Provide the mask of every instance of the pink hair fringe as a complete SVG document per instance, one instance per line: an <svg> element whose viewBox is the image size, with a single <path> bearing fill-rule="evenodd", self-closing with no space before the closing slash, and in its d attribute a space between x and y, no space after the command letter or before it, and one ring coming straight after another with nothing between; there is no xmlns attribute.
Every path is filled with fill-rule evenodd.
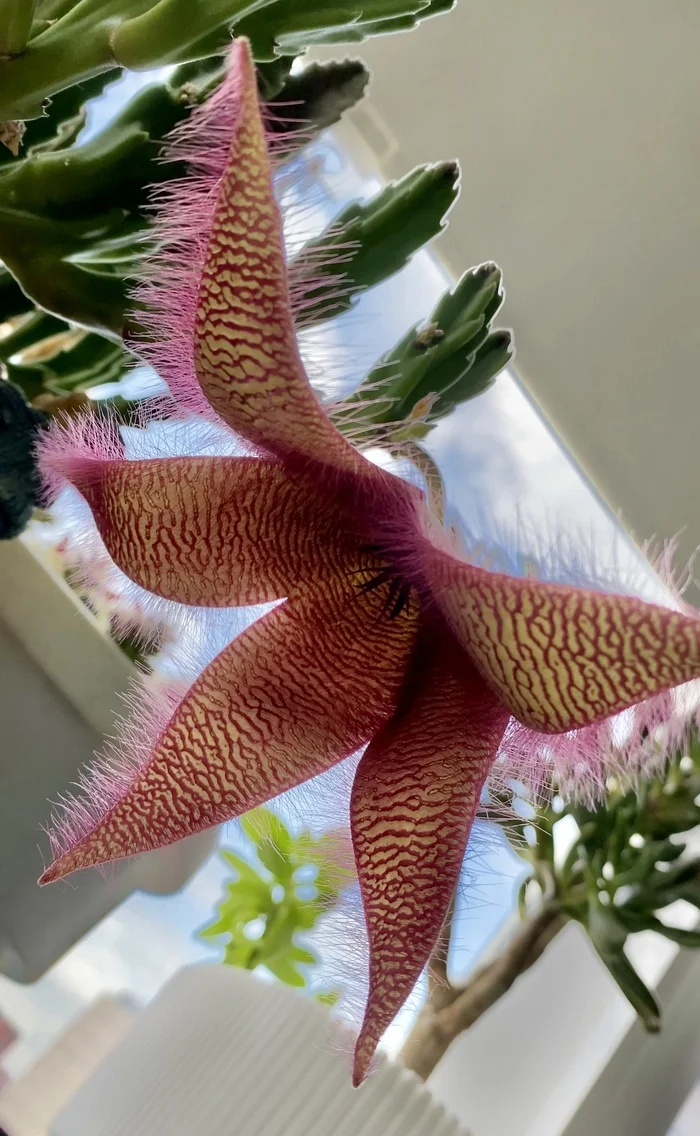
<svg viewBox="0 0 700 1136"><path fill-rule="evenodd" d="M88 411L72 417L59 416L54 419L48 428L40 433L36 446L37 464L43 488L43 499L47 506L53 504L63 489L70 485L82 490L99 478L99 466L107 462L124 460L125 452L116 419L106 414L99 414Z"/></svg>
<svg viewBox="0 0 700 1136"><path fill-rule="evenodd" d="M240 108L240 54L244 49L241 41L233 41L225 77L221 85L170 134L161 161L183 163L189 168L186 175L154 187L150 198L154 221L150 236L155 250L145 257L133 295L143 332L131 342L131 348L164 379L180 412L220 421L202 393L195 371L193 345L199 287L220 190L235 139ZM351 289L344 275L325 276L321 265L348 261L354 246L348 243L316 248L288 268L290 302L297 326L302 330L308 308L322 302L330 306ZM276 129L266 131L274 170L276 155L283 161L289 155L290 143L297 147L307 138L303 125L280 131L280 115L261 108L264 123L274 115ZM162 399L155 398L151 406L156 414L162 405Z"/></svg>
<svg viewBox="0 0 700 1136"><path fill-rule="evenodd" d="M193 353L193 341L198 294L209 234L214 220L220 186L229 158L239 111L240 76L237 59L242 47L234 43L230 51L228 68L223 82L205 102L194 109L184 122L171 132L162 161L186 163L190 170L184 177L173 179L154 188L151 200L154 216L153 238L156 250L145 259L134 294L145 335L132 345L167 384L172 395L183 411L211 418L217 417L205 399L196 376Z"/></svg>
<svg viewBox="0 0 700 1136"><path fill-rule="evenodd" d="M150 758L157 742L191 683L148 676L134 682L125 698L126 712L116 723L115 734L108 742L104 753L82 772L73 792L63 796L57 801L47 830L52 856L55 860L88 837L95 827L120 802Z"/></svg>

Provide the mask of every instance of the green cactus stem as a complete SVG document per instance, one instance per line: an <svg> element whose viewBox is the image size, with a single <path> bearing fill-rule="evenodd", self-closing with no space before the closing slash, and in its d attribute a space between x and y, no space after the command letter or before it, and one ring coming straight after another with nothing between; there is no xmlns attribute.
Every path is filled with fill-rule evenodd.
<svg viewBox="0 0 700 1136"><path fill-rule="evenodd" d="M10 57L22 54L29 40L37 6L37 0L0 0L0 57Z"/></svg>

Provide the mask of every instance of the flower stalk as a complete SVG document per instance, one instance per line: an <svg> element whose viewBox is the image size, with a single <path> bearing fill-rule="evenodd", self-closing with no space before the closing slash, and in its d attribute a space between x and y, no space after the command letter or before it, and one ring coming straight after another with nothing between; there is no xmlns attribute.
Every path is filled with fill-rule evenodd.
<svg viewBox="0 0 700 1136"><path fill-rule="evenodd" d="M517 926L504 950L494 959L480 966L464 986L452 986L445 973L440 984L434 985L400 1053L401 1062L425 1081L446 1053L453 1041L478 1021L480 1017L508 992L518 978L533 966L566 924L567 919L557 905L544 906Z"/></svg>

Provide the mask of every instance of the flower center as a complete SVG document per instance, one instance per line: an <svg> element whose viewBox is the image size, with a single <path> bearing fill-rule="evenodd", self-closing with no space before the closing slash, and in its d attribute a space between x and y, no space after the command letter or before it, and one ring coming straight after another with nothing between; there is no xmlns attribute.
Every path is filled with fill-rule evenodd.
<svg viewBox="0 0 700 1136"><path fill-rule="evenodd" d="M364 577L358 584L359 592L368 593L381 588L387 589L382 612L393 620L403 612L409 610L411 599L411 585L399 575L396 568L378 558L379 549L370 545L365 545L359 550L370 557L370 562L359 569L356 575Z"/></svg>

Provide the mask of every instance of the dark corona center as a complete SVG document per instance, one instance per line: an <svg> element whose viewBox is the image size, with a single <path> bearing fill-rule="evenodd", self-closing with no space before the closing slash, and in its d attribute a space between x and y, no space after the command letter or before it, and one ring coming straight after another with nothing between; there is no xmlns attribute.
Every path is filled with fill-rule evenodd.
<svg viewBox="0 0 700 1136"><path fill-rule="evenodd" d="M386 598L384 603L383 612L390 619L396 619L404 610L409 611L411 596L411 586L399 576L395 568L377 559L380 550L374 546L366 545L361 547L361 551L371 557L371 562L358 571L358 575L372 574L359 584L359 592L367 593L386 586Z"/></svg>

